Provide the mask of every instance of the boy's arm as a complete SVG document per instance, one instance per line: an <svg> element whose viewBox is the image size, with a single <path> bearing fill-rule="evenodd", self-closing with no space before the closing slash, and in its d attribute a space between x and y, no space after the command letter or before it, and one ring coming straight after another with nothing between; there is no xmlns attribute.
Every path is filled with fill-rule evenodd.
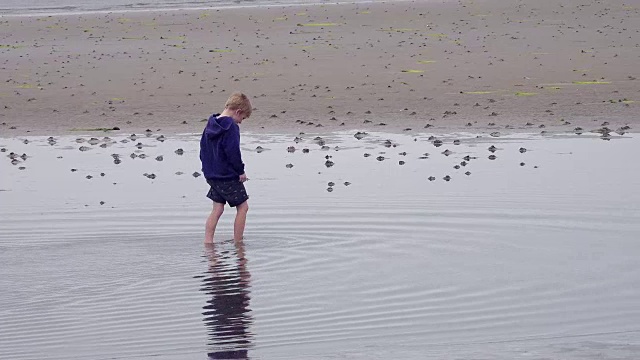
<svg viewBox="0 0 640 360"><path fill-rule="evenodd" d="M240 148L240 133L236 128L235 131L230 131L225 134L225 146L224 146L228 161L233 169L240 175L244 174L244 164L242 160Z"/></svg>

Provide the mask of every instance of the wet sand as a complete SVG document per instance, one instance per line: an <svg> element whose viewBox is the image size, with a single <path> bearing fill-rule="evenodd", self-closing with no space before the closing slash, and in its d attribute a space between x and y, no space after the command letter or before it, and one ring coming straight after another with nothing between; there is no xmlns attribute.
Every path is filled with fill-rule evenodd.
<svg viewBox="0 0 640 360"><path fill-rule="evenodd" d="M207 115L218 111L232 90L244 91L254 98L255 114L242 127L251 132L326 132L345 129L444 133L463 129L479 133L588 131L604 127L622 132L637 128L640 85L638 78L640 11L638 6L622 0L604 1L521 1L515 4L494 0L410 2L144 12L0 18L0 77L0 130L1 136L66 134L101 129L121 129L112 133L139 133L147 129L171 133L199 132Z"/></svg>

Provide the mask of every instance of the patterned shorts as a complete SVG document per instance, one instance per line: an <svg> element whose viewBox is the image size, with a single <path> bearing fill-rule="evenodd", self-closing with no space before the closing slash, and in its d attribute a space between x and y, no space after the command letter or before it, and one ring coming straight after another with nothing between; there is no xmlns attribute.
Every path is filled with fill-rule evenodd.
<svg viewBox="0 0 640 360"><path fill-rule="evenodd" d="M208 198L215 202L224 204L227 203L232 207L239 205L248 200L249 197L243 183L238 180L228 180L223 181L217 180L207 180L207 183L210 185L210 189L207 195Z"/></svg>

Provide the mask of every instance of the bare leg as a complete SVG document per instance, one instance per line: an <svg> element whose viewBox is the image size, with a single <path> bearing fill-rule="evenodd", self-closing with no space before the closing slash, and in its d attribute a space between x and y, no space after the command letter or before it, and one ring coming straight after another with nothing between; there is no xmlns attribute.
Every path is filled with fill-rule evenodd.
<svg viewBox="0 0 640 360"><path fill-rule="evenodd" d="M212 211L209 216L206 222L205 231L205 236L204 243L213 243L213 239L216 228L218 221L222 214L224 210L224 204L220 203L214 202Z"/></svg>
<svg viewBox="0 0 640 360"><path fill-rule="evenodd" d="M246 201L236 207L237 212L234 224L234 241L241 241L243 238L246 220L246 216L248 211L248 202Z"/></svg>

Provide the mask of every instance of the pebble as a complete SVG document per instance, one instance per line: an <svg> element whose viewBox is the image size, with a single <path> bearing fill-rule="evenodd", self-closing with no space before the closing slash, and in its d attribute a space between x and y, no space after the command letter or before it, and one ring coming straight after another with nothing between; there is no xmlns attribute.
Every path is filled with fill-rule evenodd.
<svg viewBox="0 0 640 360"><path fill-rule="evenodd" d="M294 165L290 163L289 163L285 165L287 169L288 168L292 168Z"/></svg>
<svg viewBox="0 0 640 360"><path fill-rule="evenodd" d="M184 150L181 148L178 149L174 151L177 155L182 155L184 154Z"/></svg>
<svg viewBox="0 0 640 360"><path fill-rule="evenodd" d="M200 173L196 171L197 172L195 172L191 175L196 178L202 175Z"/></svg>

